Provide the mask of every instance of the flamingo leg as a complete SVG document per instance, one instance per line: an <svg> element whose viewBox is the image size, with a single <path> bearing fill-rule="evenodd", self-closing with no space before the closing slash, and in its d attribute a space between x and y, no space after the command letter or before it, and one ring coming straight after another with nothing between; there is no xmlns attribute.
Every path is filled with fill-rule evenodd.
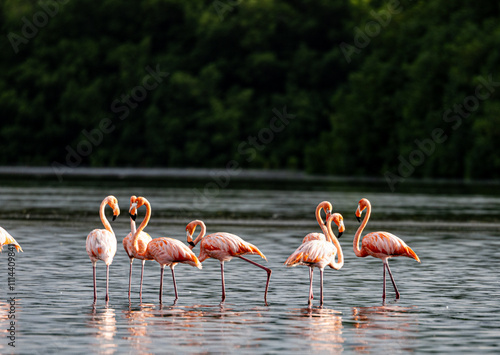
<svg viewBox="0 0 500 355"><path fill-rule="evenodd" d="M142 293L143 279L144 269L145 261L147 260L142 260L141 276L140 283L140 300L142 303Z"/></svg>
<svg viewBox="0 0 500 355"><path fill-rule="evenodd" d="M93 279L94 295L94 305L96 302L97 298L96 281L96 264L97 263L93 262Z"/></svg>
<svg viewBox="0 0 500 355"><path fill-rule="evenodd" d="M313 269L311 266L309 269L310 282L309 293L308 305L311 306L313 298Z"/></svg>
<svg viewBox="0 0 500 355"><path fill-rule="evenodd" d="M225 262L221 261L221 272L222 290L222 295L221 304L224 303L226 297L225 290L224 272L224 263Z"/></svg>
<svg viewBox="0 0 500 355"><path fill-rule="evenodd" d="M131 295L131 282L132 272L132 268L133 258L130 258L130 262L129 277L129 282L128 297L130 301Z"/></svg>
<svg viewBox="0 0 500 355"><path fill-rule="evenodd" d="M323 279L324 269L320 269L320 306L322 309L323 305Z"/></svg>
<svg viewBox="0 0 500 355"><path fill-rule="evenodd" d="M248 259L242 256L237 256L240 258L260 268L264 269L267 273L267 279L266 283L264 301L265 299L265 304L267 307L267 296L269 285L272 270L266 267Z"/></svg>
<svg viewBox="0 0 500 355"><path fill-rule="evenodd" d="M396 299L398 299L400 298L400 294L397 288L396 284L389 266L388 261L385 262L385 267L386 267L392 282L396 295ZM385 286L385 281L384 284ZM385 275L385 272L384 273Z"/></svg>
<svg viewBox="0 0 500 355"><path fill-rule="evenodd" d="M109 300L109 265L106 265L106 292L105 301L108 302Z"/></svg>
<svg viewBox="0 0 500 355"><path fill-rule="evenodd" d="M178 295L175 276L174 269L174 268L172 265L171 269L173 281L175 296L174 302L173 305L175 305L176 304L178 299Z"/></svg>
<svg viewBox="0 0 500 355"><path fill-rule="evenodd" d="M162 303L162 295L163 285L163 281L164 269L165 265L161 265L161 271L160 284L159 297L159 301L161 305Z"/></svg>
<svg viewBox="0 0 500 355"><path fill-rule="evenodd" d="M385 300L386 296L386 264L385 259L383 262L383 290L382 299Z"/></svg>

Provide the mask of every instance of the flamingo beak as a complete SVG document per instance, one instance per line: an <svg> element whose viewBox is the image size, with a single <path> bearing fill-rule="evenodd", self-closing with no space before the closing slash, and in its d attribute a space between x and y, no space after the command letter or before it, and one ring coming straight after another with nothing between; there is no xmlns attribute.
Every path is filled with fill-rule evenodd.
<svg viewBox="0 0 500 355"><path fill-rule="evenodd" d="M133 214L129 212L130 219L131 217L133 221L137 221L136 220L137 215L135 214Z"/></svg>
<svg viewBox="0 0 500 355"><path fill-rule="evenodd" d="M117 216L118 215L113 215L112 221L115 221Z"/></svg>
<svg viewBox="0 0 500 355"><path fill-rule="evenodd" d="M359 221L357 222L361 222L361 217L356 216L356 219Z"/></svg>
<svg viewBox="0 0 500 355"><path fill-rule="evenodd" d="M343 232L339 232L337 238L338 240L343 234Z"/></svg>

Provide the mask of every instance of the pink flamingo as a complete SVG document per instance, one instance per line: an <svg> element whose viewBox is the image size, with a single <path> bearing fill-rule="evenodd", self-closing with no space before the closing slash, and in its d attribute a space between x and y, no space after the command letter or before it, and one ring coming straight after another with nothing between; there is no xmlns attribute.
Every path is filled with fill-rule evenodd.
<svg viewBox="0 0 500 355"><path fill-rule="evenodd" d="M3 245L7 245L11 244L15 247L17 252L23 252L23 251L21 247L18 243L6 230L1 227L0 228L0 251L4 250L3 249Z"/></svg>
<svg viewBox="0 0 500 355"><path fill-rule="evenodd" d="M228 233L215 233L205 236L206 231L206 227L203 221L195 220L186 225L187 240L192 250L200 241L200 253L198 259L202 262L209 258L219 259L221 266L222 294L221 305L225 300L226 296L225 292L224 271L224 261L230 261L233 257L237 257L263 269L267 272L267 278L264 299L267 306L267 294L272 270L242 256L248 254L257 254L267 261L263 253L255 246L245 241L238 236ZM194 241L192 237L197 226L201 226L201 231Z"/></svg>
<svg viewBox="0 0 500 355"><path fill-rule="evenodd" d="M343 222L343 217L337 213L330 214L329 209L327 213L326 234L326 238L321 234L311 237L298 247L295 252L290 255L284 264L288 267L292 267L298 265L307 265L310 269L310 283L308 305L311 306L313 297L312 288L312 273L313 267L318 267L320 270L320 307L323 307L323 275L325 266L338 270L344 265L343 254L340 244L334 234L331 227L332 220L338 227L340 237L345 229ZM335 257L338 251L337 262L335 262ZM310 235L316 233L310 233L305 239Z"/></svg>
<svg viewBox="0 0 500 355"><path fill-rule="evenodd" d="M196 267L202 270L202 265L196 256L189 247L180 241L175 239L164 237L152 239L148 244L144 252L138 251L137 247L139 236L147 225L151 216L151 206L148 200L143 197L137 197L137 209L145 204L147 211L144 219L134 235L134 257L144 260L155 260L160 264L161 268L159 299L160 305L162 302L163 278L165 266L170 266L173 280L175 296L174 305L177 303L178 297L174 268L179 263L185 263Z"/></svg>
<svg viewBox="0 0 500 355"><path fill-rule="evenodd" d="M123 245L126 252L130 259L129 281L129 285L128 296L130 301L131 291L132 265L134 258L136 258L143 261L142 262L140 284L140 299L142 303L142 292L144 268L145 262L147 259L141 258L143 257L148 244L152 239L148 233L142 232L134 239L136 232L136 224L135 222L137 214L137 196L131 196L130 201L130 206L129 213L130 217L131 231L123 240Z"/></svg>
<svg viewBox="0 0 500 355"><path fill-rule="evenodd" d="M389 273L396 295L396 299L400 299L400 294L397 288L387 260L392 257L403 256L412 258L419 262L420 260L416 253L402 240L393 234L386 232L373 232L366 235L362 238L361 249L359 245L360 236L367 223L371 213L371 204L365 197L359 201L356 213L357 220L361 222L361 217L362 213L366 208L366 214L362 222L355 235L353 243L353 248L356 256L361 257L365 257L369 255L383 260L383 293L382 297L384 301L386 297L386 268Z"/></svg>
<svg viewBox="0 0 500 355"><path fill-rule="evenodd" d="M88 234L86 241L86 250L92 262L93 266L94 304L97 298L96 281L96 262L99 260L103 260L106 265L106 294L105 301L109 302L109 294L108 290L109 286L109 266L112 262L117 250L117 241L113 230L104 213L105 207L107 204L113 209L113 222L120 213L117 199L114 196L110 195L103 200L100 206L99 214L105 229L95 229Z"/></svg>
<svg viewBox="0 0 500 355"><path fill-rule="evenodd" d="M321 210L324 210L327 216L331 213L332 209L331 203L327 201L322 201L324 202L319 203L316 209L315 215L318 223L323 233L315 233L317 232L307 234L302 240L302 244L312 240L321 240L326 241L325 233L328 234L326 226L321 216ZM312 284L313 272L313 267L309 267L310 287L310 293L309 295L310 299L310 303L313 298ZM342 233L339 233L339 239Z"/></svg>

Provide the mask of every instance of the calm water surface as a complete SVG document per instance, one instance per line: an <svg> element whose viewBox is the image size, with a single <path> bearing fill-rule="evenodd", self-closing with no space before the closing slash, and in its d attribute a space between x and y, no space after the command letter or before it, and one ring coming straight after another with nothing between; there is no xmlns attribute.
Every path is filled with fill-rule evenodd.
<svg viewBox="0 0 500 355"><path fill-rule="evenodd" d="M201 196L202 189L153 186L136 187L135 183L74 185L0 186L0 224L20 242L25 252L15 255L15 286L8 290L8 255L6 248L0 258L3 271L0 275L0 353L46 354L51 353L237 353L395 353L418 352L443 353L499 353L500 333L500 196L480 194L403 194L363 190L346 192L333 187L328 191L221 189L208 198ZM153 214L147 230L153 237L168 236L185 241L185 225L194 218L204 219L209 232L225 231L234 233L258 246L268 259L267 263L256 256L249 257L273 269L267 307L263 300L266 272L237 258L225 264L227 299L223 307L219 305L221 291L219 262L213 259L205 260L202 271L181 263L175 268L180 298L176 306L172 306L173 292L170 272L166 269L164 283L164 305L158 304L159 266L154 260L146 263L143 303L139 303L138 290L140 263L134 262L132 300L127 298L129 261L120 242L129 231L128 202L131 194L146 196L152 204ZM285 268L282 263L296 248L305 234L319 230L314 217L315 206L323 200L330 200L345 219L346 231L341 240L346 263L341 270L325 269L325 307L319 309L319 271L315 273L313 308L307 309L308 271L307 267ZM372 218L364 232L387 230L403 238L421 258L421 264L407 258L392 258L391 267L402 296L397 302L389 282L387 304L382 304L382 262L376 258L355 258L351 242L358 225L353 215L361 197L370 198L373 208ZM110 303L104 304L105 265L98 262L98 303L93 307L92 268L85 249L86 236L93 228L103 228L98 216L98 205L107 194L113 194L119 199L122 215L112 224L118 240L118 251L110 270ZM15 348L9 347L9 326L15 320ZM145 213L140 210L138 223Z"/></svg>

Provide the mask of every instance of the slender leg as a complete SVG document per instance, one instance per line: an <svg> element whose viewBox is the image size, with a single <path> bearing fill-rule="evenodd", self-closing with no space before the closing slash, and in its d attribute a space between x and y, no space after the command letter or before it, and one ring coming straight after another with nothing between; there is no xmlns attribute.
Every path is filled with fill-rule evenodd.
<svg viewBox="0 0 500 355"><path fill-rule="evenodd" d="M106 265L106 296L105 298L106 304L109 300L109 265Z"/></svg>
<svg viewBox="0 0 500 355"><path fill-rule="evenodd" d="M176 283L174 269L174 264L172 267L171 265L171 269L173 281L175 296L175 297L173 305L175 305L176 304L178 299L178 295Z"/></svg>
<svg viewBox="0 0 500 355"><path fill-rule="evenodd" d="M142 260L141 276L140 283L140 302L142 302L142 293L143 279L144 269L145 261L147 260Z"/></svg>
<svg viewBox="0 0 500 355"><path fill-rule="evenodd" d="M265 290L265 295L264 297L266 307L267 305L267 296L269 285L271 275L272 271L271 269L257 263L246 258L242 256L237 256L240 258L260 268L264 269L267 273L267 280Z"/></svg>
<svg viewBox="0 0 500 355"><path fill-rule="evenodd" d="M226 297L225 290L224 272L224 263L225 262L221 261L221 271L222 289L222 295L221 304L224 303Z"/></svg>
<svg viewBox="0 0 500 355"><path fill-rule="evenodd" d="M398 299L400 298L400 294L396 286L396 284L391 271L387 260L385 263L385 265L386 267L392 282L396 295L396 299Z"/></svg>
<svg viewBox="0 0 500 355"><path fill-rule="evenodd" d="M313 298L313 268L311 267L309 268L310 284L309 293L308 306L311 306Z"/></svg>
<svg viewBox="0 0 500 355"><path fill-rule="evenodd" d="M97 263L93 262L93 278L94 294L94 304L95 304L97 299L96 282L96 264Z"/></svg>
<svg viewBox="0 0 500 355"><path fill-rule="evenodd" d="M382 297L385 302L386 296L386 262L387 261L383 260L383 293Z"/></svg>
<svg viewBox="0 0 500 355"><path fill-rule="evenodd" d="M161 265L161 271L160 284L159 297L159 301L161 305L162 303L162 295L163 285L163 281L164 269L165 265Z"/></svg>
<svg viewBox="0 0 500 355"><path fill-rule="evenodd" d="M323 277L324 269L320 269L320 306L322 309L323 305Z"/></svg>
<svg viewBox="0 0 500 355"><path fill-rule="evenodd" d="M129 277L129 282L128 297L130 301L131 295L131 285L132 269L132 264L134 259L132 258L130 258L130 262Z"/></svg>

